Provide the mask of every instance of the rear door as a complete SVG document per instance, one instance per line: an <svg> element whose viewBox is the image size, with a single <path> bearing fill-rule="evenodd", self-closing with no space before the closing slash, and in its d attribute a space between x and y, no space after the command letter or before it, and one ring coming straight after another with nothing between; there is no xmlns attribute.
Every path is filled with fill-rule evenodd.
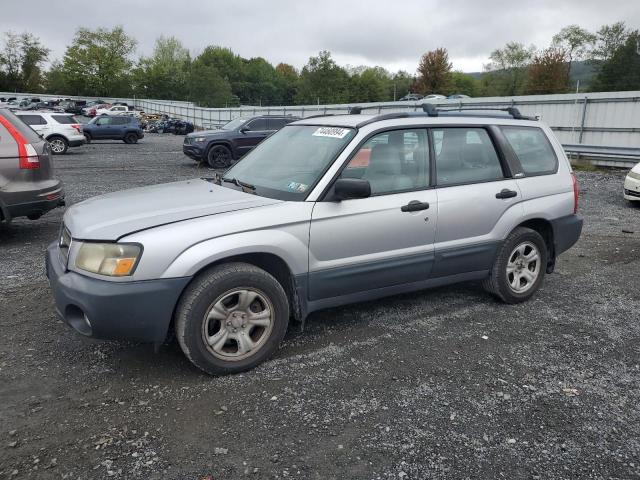
<svg viewBox="0 0 640 480"><path fill-rule="evenodd" d="M490 268L502 239L508 234L508 228L516 224L522 216L521 192L493 138L490 128L470 126L435 128L431 129L434 150L438 199L438 228L435 241L436 259L432 276L438 277L486 270Z"/></svg>
<svg viewBox="0 0 640 480"><path fill-rule="evenodd" d="M40 135L46 138L51 132L51 127L47 123L47 121L42 115L33 113L35 114L18 115L22 121L28 125Z"/></svg>
<svg viewBox="0 0 640 480"><path fill-rule="evenodd" d="M369 198L334 201L320 201L314 206L310 231L309 298L315 300L354 294L380 288L397 286L426 280L432 267L434 256L434 242L438 213L436 191L431 186L426 129L409 129L383 132L371 136L354 155L341 174L342 178L361 178L369 180L373 193ZM417 207L411 211L405 211L410 203Z"/></svg>

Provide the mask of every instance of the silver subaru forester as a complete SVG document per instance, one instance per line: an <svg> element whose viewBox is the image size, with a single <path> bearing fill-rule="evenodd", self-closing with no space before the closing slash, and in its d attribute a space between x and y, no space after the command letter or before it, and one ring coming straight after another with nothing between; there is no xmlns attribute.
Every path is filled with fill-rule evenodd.
<svg viewBox="0 0 640 480"><path fill-rule="evenodd" d="M173 328L183 352L196 366L211 374L238 373L256 366L272 355L285 335L290 318L302 321L315 310L463 281L482 280L487 290L506 303L523 302L540 289L545 273L553 272L556 257L579 240L583 221L577 216L578 186L562 148L548 126L511 108L504 111L441 111L425 105L425 112L370 116L358 114L317 117L294 122L267 139L223 175L128 190L91 198L67 210L59 239L47 249L47 271L59 313L65 321L83 335L101 338L125 338L161 344Z"/></svg>

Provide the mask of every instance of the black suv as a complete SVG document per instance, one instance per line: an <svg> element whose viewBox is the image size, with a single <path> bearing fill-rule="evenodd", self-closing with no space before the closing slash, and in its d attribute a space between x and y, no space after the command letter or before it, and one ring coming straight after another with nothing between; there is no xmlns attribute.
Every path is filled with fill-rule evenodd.
<svg viewBox="0 0 640 480"><path fill-rule="evenodd" d="M247 118L240 118L230 121L219 129L191 133L186 136L183 145L184 154L197 161L205 161L213 168L228 168L234 160L238 160L268 136L291 122L298 120L298 117L288 116L272 116L259 116Z"/></svg>

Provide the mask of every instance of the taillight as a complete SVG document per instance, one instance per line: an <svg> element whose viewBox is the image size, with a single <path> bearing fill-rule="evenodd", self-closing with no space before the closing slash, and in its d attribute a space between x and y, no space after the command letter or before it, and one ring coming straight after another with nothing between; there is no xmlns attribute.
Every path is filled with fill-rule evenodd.
<svg viewBox="0 0 640 480"><path fill-rule="evenodd" d="M82 128L80 124L71 124L70 126L76 130L77 130L78 133L82 133Z"/></svg>
<svg viewBox="0 0 640 480"><path fill-rule="evenodd" d="M40 160L35 149L11 123L7 119L0 115L0 122L16 142L18 147L19 165L19 169L40 169Z"/></svg>
<svg viewBox="0 0 640 480"><path fill-rule="evenodd" d="M575 174L571 174L573 186L574 200L574 209L573 214L577 214L578 210L579 198L579 187Z"/></svg>

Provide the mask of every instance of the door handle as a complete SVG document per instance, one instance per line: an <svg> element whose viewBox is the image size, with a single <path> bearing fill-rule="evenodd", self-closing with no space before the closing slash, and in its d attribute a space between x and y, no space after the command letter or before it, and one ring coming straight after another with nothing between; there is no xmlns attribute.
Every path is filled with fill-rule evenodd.
<svg viewBox="0 0 640 480"><path fill-rule="evenodd" d="M403 205L401 208L402 213L403 212L413 212L418 211L425 210L429 208L429 203L427 202L422 202L414 200L415 201L410 201L407 205Z"/></svg>
<svg viewBox="0 0 640 480"><path fill-rule="evenodd" d="M515 197L519 194L516 191L507 189L504 189L499 192L494 196L498 199L506 199Z"/></svg>

